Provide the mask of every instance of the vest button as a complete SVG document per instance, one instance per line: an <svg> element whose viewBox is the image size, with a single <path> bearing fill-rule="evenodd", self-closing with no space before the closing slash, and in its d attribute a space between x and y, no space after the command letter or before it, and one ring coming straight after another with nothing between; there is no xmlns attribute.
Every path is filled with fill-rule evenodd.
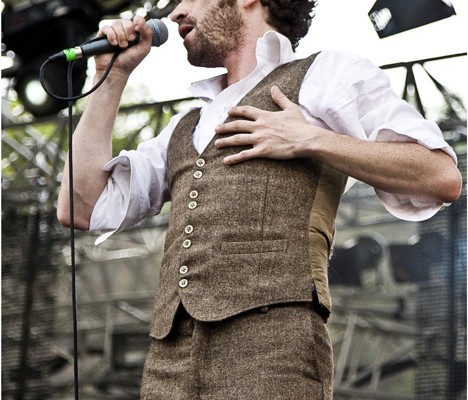
<svg viewBox="0 0 468 400"><path fill-rule="evenodd" d="M201 167L205 166L205 160L200 158L201 159L197 159L196 161L196 165L199 167Z"/></svg>
<svg viewBox="0 0 468 400"><path fill-rule="evenodd" d="M197 207L197 203L196 201L192 201L188 204L188 208L192 210L196 208Z"/></svg>
<svg viewBox="0 0 468 400"><path fill-rule="evenodd" d="M184 230L186 234L190 234L192 233L194 229L192 225L187 225Z"/></svg>
<svg viewBox="0 0 468 400"><path fill-rule="evenodd" d="M179 282L179 287L183 288L187 287L188 283L188 280L186 279L181 279Z"/></svg>
<svg viewBox="0 0 468 400"><path fill-rule="evenodd" d="M186 274L188 271L188 267L185 265L181 266L179 269L179 273L182 275Z"/></svg>
<svg viewBox="0 0 468 400"><path fill-rule="evenodd" d="M189 195L191 199L195 199L197 198L199 194L198 195L198 191L194 190L192 190Z"/></svg>
<svg viewBox="0 0 468 400"><path fill-rule="evenodd" d="M187 239L183 242L182 246L187 249L191 246L192 242L191 244L191 240Z"/></svg>
<svg viewBox="0 0 468 400"><path fill-rule="evenodd" d="M193 175L195 179L199 179L203 176L203 172L201 171L195 171Z"/></svg>

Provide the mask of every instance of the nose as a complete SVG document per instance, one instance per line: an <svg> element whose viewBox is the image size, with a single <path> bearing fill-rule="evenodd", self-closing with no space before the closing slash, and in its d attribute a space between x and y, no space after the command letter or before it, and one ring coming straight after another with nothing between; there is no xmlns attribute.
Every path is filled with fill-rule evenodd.
<svg viewBox="0 0 468 400"><path fill-rule="evenodd" d="M181 1L179 1L177 5L172 12L170 16L170 18L172 21L177 23L181 20L187 16L188 12L185 2Z"/></svg>

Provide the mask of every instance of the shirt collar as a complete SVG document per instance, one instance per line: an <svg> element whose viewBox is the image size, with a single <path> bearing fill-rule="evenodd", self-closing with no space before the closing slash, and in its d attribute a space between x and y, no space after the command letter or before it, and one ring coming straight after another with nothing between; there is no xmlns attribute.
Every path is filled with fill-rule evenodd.
<svg viewBox="0 0 468 400"><path fill-rule="evenodd" d="M249 76L251 76L266 68L271 70L282 64L295 60L296 58L290 42L285 36L275 31L268 31L264 36L257 41L256 54L257 65L255 69ZM195 82L189 87L191 94L206 101L215 98L223 89L223 83L225 78L225 74L216 76Z"/></svg>

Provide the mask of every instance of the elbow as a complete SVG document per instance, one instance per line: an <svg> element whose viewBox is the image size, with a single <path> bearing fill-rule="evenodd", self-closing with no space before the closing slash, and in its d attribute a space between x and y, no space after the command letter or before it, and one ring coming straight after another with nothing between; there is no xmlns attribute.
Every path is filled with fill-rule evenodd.
<svg viewBox="0 0 468 400"><path fill-rule="evenodd" d="M57 218L60 224L66 227L71 227L72 223L71 218L70 211L68 207L63 207L59 206L57 209ZM89 218L85 218L81 217L75 213L73 223L73 228L80 230L89 230Z"/></svg>
<svg viewBox="0 0 468 400"><path fill-rule="evenodd" d="M70 205L68 199L68 193L63 193L61 189L58 197L56 215L59 223L64 226L66 227L70 227L71 223L70 212Z"/></svg>
<svg viewBox="0 0 468 400"><path fill-rule="evenodd" d="M462 179L460 171L455 167L449 172L444 174L444 178L440 186L440 192L439 196L441 200L445 203L453 203L458 200L461 194L462 186Z"/></svg>
<svg viewBox="0 0 468 400"><path fill-rule="evenodd" d="M60 224L66 227L69 227L70 225L70 216L68 212L64 212L62 208L60 207L58 207L56 213L58 221Z"/></svg>
<svg viewBox="0 0 468 400"><path fill-rule="evenodd" d="M438 198L440 202L447 203L453 203L459 199L462 189L462 176L456 164L451 157L439 149L439 151L431 152L439 158L434 159L432 165L433 168L432 173L433 182L432 186L434 189L433 194Z"/></svg>
<svg viewBox="0 0 468 400"><path fill-rule="evenodd" d="M86 208L86 205L79 201L75 197L74 208L74 213L73 222L71 216L71 203L69 198L68 191L64 190L60 190L57 202L57 206L56 215L59 223L66 227L71 227L73 223L73 228L81 230L89 230L90 221L92 209Z"/></svg>

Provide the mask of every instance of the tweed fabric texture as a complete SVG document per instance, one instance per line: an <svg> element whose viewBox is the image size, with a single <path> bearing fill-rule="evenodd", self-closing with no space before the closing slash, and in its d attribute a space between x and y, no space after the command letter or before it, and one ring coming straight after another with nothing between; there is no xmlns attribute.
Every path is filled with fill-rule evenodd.
<svg viewBox="0 0 468 400"><path fill-rule="evenodd" d="M179 311L172 332L163 340L154 339L145 365L141 389L141 400L216 400L332 400L332 352L328 333L323 319L312 309L312 304L286 304L283 306L253 310L220 322L200 322Z"/></svg>
<svg viewBox="0 0 468 400"><path fill-rule="evenodd" d="M200 321L218 321L255 308L274 304L294 302L311 302L316 289L320 301L327 313L331 306L327 277L328 259L333 238L336 210L346 177L310 158L283 161L263 159L256 159L232 166L223 164L224 156L242 151L242 147L216 149L212 141L200 156L194 148L191 135L199 119L199 110L194 110L183 119L173 132L168 149L168 180L171 191L171 217L165 243L165 253L162 262L151 327L151 336L163 339L170 331L175 313L181 302L192 317ZM290 100L297 103L302 80L315 56L278 67L243 98L239 104L250 104L265 110L278 111L279 107L271 100L270 87L277 84Z"/></svg>

